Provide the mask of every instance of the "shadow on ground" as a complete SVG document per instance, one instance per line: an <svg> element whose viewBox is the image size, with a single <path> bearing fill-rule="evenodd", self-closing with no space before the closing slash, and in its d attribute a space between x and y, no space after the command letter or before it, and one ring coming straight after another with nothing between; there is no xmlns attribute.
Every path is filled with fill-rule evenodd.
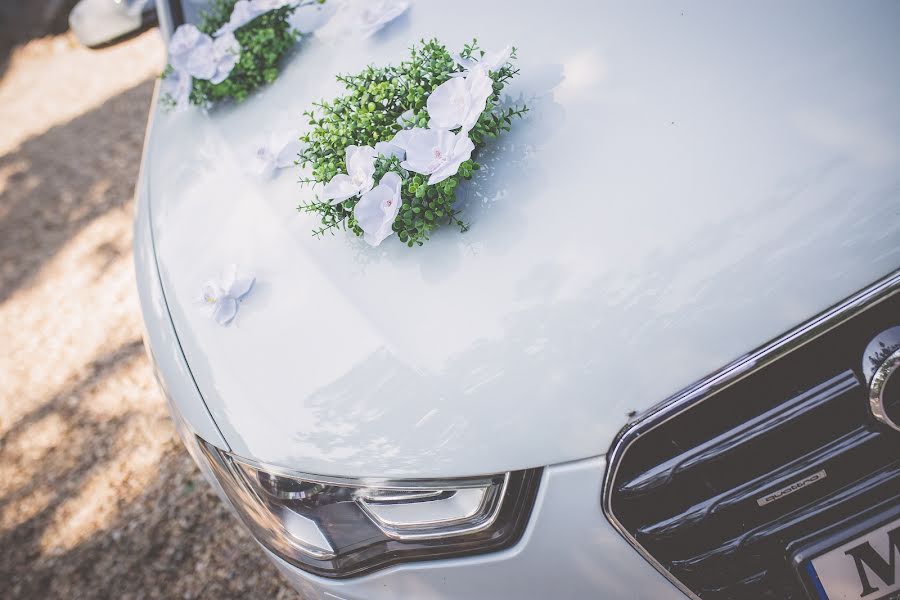
<svg viewBox="0 0 900 600"><path fill-rule="evenodd" d="M30 138L0 160L0 327L7 356L0 358L1 393L0 442L0 594L5 599L62 598L295 598L253 542L212 493L181 446L155 385L141 343L129 248L133 191L153 82L148 80L69 122ZM54 320L55 300L78 294L83 287L90 291L75 304L77 314ZM74 360L65 361L67 340L82 345ZM129 297L103 296L105 289Z"/></svg>
<svg viewBox="0 0 900 600"><path fill-rule="evenodd" d="M6 69L12 48L35 38L64 32L68 27L68 15L78 0L3 0L0 4L0 78Z"/></svg>
<svg viewBox="0 0 900 600"><path fill-rule="evenodd" d="M43 134L29 139L13 152L0 157L0 177L7 179L0 204L0 303L4 302L20 287L28 284L44 263L85 226L101 215L115 209L120 209L131 202L141 151L144 129L153 82L147 81L102 104L96 109L65 124L53 127ZM99 252L108 254L110 250L100 248ZM118 129L124 123L128 124L127 129Z"/></svg>

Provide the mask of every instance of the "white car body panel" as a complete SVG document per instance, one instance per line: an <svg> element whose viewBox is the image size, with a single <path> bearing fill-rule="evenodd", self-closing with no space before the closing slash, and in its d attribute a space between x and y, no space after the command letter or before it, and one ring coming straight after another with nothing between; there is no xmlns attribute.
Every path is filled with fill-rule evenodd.
<svg viewBox="0 0 900 600"><path fill-rule="evenodd" d="M288 60L278 81L239 106L157 116L146 155L153 235L165 297L192 375L228 447L241 456L298 470L332 476L444 477L507 471L603 455L630 411L645 409L900 266L900 35L900 4L889 2L704 3L436 2L418 0L404 17L370 39L312 37ZM319 241L309 235L317 220L294 209L313 193L298 186L296 170L265 181L244 169L255 140L290 114L298 125L313 101L340 93L333 74L404 59L407 47L423 36L434 36L455 49L475 36L489 49L518 44L521 72L508 92L524 95L533 112L482 156L491 173L463 186L460 200L472 230L462 235L447 226L422 248L409 249L392 238L375 250L342 232ZM197 300L204 282L232 262L258 277L232 326L219 327Z"/></svg>
<svg viewBox="0 0 900 600"><path fill-rule="evenodd" d="M187 437L187 430L221 447L228 447L200 395L182 351L171 320L159 277L153 241L150 229L150 199L151 193L147 176L147 149L153 127L152 116L146 136L143 160L136 187L136 201L134 235L134 260L136 279L144 326L143 339L158 382L166 398L183 438Z"/></svg>

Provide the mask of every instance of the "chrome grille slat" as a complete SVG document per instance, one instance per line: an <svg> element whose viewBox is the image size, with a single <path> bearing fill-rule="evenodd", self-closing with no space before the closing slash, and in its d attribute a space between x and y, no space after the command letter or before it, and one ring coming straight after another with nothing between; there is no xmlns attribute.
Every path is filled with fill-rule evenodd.
<svg viewBox="0 0 900 600"><path fill-rule="evenodd" d="M900 322L900 270L881 281L647 412L621 432L610 452L602 502L607 517L648 560L692 598L715 599L769 598L798 599L806 597L790 558L797 544L886 503L900 501L900 435L872 418L867 399L868 389L861 367L864 349L874 336ZM827 475L795 488L796 481L824 471ZM774 498L758 503L767 494Z"/></svg>
<svg viewBox="0 0 900 600"><path fill-rule="evenodd" d="M693 506L688 510L665 520L639 530L640 536L667 536L676 535L683 532L683 528L689 528L702 520L709 519L730 508L746 502L755 501L767 493L781 488L791 483L798 473L813 473L824 470L828 472L829 466L836 456L845 457L857 450L882 439L878 433L861 427L825 446L818 448L808 454L788 463L776 471L764 474L731 491L720 494Z"/></svg>
<svg viewBox="0 0 900 600"><path fill-rule="evenodd" d="M616 489L624 495L645 493L671 482L676 476L693 468L706 466L710 461L726 461L730 452L762 438L786 426L826 403L839 399L843 393L858 385L858 381L850 370L833 379L820 385L740 426L724 432L702 445L685 452L632 480L624 483Z"/></svg>

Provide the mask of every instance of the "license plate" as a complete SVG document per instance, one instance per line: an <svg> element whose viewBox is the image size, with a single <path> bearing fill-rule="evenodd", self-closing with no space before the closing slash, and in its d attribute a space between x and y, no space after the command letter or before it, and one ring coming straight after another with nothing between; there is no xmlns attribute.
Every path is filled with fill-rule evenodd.
<svg viewBox="0 0 900 600"><path fill-rule="evenodd" d="M896 520L831 550L807 562L806 569L820 600L883 600L900 598L900 520Z"/></svg>

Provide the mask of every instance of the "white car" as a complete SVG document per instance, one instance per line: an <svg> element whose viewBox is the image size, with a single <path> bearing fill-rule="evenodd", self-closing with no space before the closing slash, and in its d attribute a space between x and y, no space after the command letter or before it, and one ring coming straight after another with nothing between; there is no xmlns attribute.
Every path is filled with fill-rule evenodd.
<svg viewBox="0 0 900 600"><path fill-rule="evenodd" d="M184 443L214 487L304 598L357 599L641 598L802 599L885 598L900 587L900 377L890 378L900 359L900 2L642 2L415 0L404 16L373 37L331 39L314 35L283 61L280 78L239 104L168 114L154 101L138 187L134 251L148 347ZM468 233L439 232L423 247L411 249L392 238L373 249L345 233L318 239L309 234L312 218L298 213L297 172L264 179L245 169L247 148L287 113L303 128L302 111L339 91L334 75L398 61L423 36L458 46L475 37L486 47L518 46L520 74L510 92L526 98L532 112L503 138L490 177L462 184ZM257 281L231 325L221 327L198 300L205 282L231 264ZM166 36L197 7L159 0L157 7Z"/></svg>

